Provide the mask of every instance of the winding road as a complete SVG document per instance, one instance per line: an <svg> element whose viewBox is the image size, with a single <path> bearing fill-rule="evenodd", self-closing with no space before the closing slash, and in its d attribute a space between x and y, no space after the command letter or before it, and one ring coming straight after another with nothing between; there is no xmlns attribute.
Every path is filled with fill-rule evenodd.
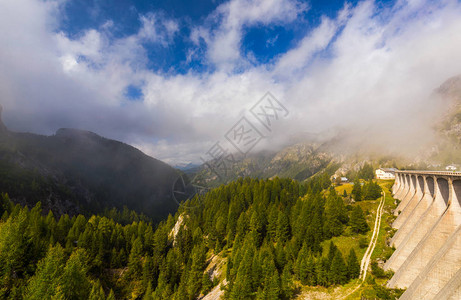
<svg viewBox="0 0 461 300"><path fill-rule="evenodd" d="M353 290L345 296L344 295L343 300L352 294L360 288L366 278L367 273L369 265L371 260L371 256L376 246L379 234L379 233L385 200L385 193L383 190L383 195L380 202L378 206L375 223L373 233L370 242L366 251L361 261L360 276L359 275L360 284Z"/></svg>

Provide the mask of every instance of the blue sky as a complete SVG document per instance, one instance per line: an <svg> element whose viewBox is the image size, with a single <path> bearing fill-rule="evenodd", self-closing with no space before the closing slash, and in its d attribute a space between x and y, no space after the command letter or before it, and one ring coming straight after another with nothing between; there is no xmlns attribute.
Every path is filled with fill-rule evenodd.
<svg viewBox="0 0 461 300"><path fill-rule="evenodd" d="M0 97L6 125L14 130L50 134L62 127L81 128L134 145L150 155L174 164L181 162L200 162L200 157L243 116L251 120L250 108L269 90L290 111L289 118L280 123L279 128L264 134L269 138L258 144L260 148L280 146L307 132L323 132L334 128L367 129L372 137L380 135L383 145L393 141L413 144L409 134L416 137L429 110L414 114L414 107L430 107L421 102L447 78L461 73L461 3L457 0L330 1L270 0L187 1L29 0L0 0ZM397 139L396 132L403 132Z"/></svg>
<svg viewBox="0 0 461 300"><path fill-rule="evenodd" d="M206 50L206 45L196 45L191 41L190 36L193 28L204 25L214 29L219 25L219 21L210 17L217 8L226 1L186 1L182 0L164 1L112 1L90 0L85 1L77 0L64 3L64 18L57 29L72 37L79 37L92 28L100 28L109 21L115 24L111 31L111 38L122 38L135 34L143 25L140 16L147 15L154 12L158 18L174 20L178 25L178 31L167 47L153 43L148 42L144 44L149 60L147 67L152 70L170 73L186 73L192 70L198 72L211 72L215 67L202 57ZM268 63L294 46L310 31L320 24L322 17L334 18L340 10L344 8L345 1L328 1L316 0L314 1L302 1L298 3L300 7L296 18L277 24L254 24L244 25L240 50L246 55L250 55L254 58L252 65ZM394 0L383 0L376 3L380 6L391 6ZM192 49L198 53L188 60L188 55ZM352 6L356 5L357 1L347 1Z"/></svg>

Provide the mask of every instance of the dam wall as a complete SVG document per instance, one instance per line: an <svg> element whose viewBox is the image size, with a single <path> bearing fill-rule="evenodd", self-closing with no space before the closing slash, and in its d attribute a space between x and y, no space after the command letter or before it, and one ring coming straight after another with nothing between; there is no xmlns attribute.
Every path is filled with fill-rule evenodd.
<svg viewBox="0 0 461 300"><path fill-rule="evenodd" d="M383 269L395 271L394 276L388 281L387 286L391 288L403 288L407 289L400 299L460 299L461 289L461 173L449 172L421 171L396 171L396 181L392 190L396 199L401 200L396 210L398 215L393 224L397 231L390 241L390 245L396 247L395 251L385 264Z"/></svg>

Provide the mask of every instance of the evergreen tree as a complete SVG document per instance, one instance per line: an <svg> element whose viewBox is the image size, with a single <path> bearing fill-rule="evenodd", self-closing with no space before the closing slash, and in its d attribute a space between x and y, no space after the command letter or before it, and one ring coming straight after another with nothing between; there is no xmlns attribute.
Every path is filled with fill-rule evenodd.
<svg viewBox="0 0 461 300"><path fill-rule="evenodd" d="M360 181L357 179L354 183L353 188L351 193L352 197L356 202L361 201L362 201L362 190Z"/></svg>
<svg viewBox="0 0 461 300"><path fill-rule="evenodd" d="M58 286L58 279L66 262L66 257L64 251L58 243L55 247L50 247L46 256L38 264L36 273L30 280L26 290L25 299L35 299L37 300L46 299L56 294Z"/></svg>
<svg viewBox="0 0 461 300"><path fill-rule="evenodd" d="M355 205L352 210L351 213L349 224L350 225L353 232L358 233L364 233L368 231L369 227L366 221L366 219L362 209L359 205Z"/></svg>
<svg viewBox="0 0 461 300"><path fill-rule="evenodd" d="M35 253L32 244L32 240L28 233L29 217L29 212L27 208L17 208L20 210L16 215L14 211L4 224L0 223L0 278L2 279L0 282L0 290L4 289L5 290L10 291L13 286L13 280L15 276L22 277L29 269L29 263Z"/></svg>
<svg viewBox="0 0 461 300"><path fill-rule="evenodd" d="M278 211L275 205L273 205L270 210L268 218L267 233L269 238L270 238L274 243L276 239L276 235L278 220Z"/></svg>
<svg viewBox="0 0 461 300"><path fill-rule="evenodd" d="M197 245L192 252L192 262L189 268L188 283L188 293L191 297L196 298L201 290L201 284L203 271L205 266L206 252L206 248L202 245Z"/></svg>
<svg viewBox="0 0 461 300"><path fill-rule="evenodd" d="M208 292L210 292L213 287L213 283L211 280L210 275L206 272L204 272L202 278L202 292L205 296Z"/></svg>
<svg viewBox="0 0 461 300"><path fill-rule="evenodd" d="M332 259L329 275L330 273L330 281L334 284L343 284L347 282L348 276L348 272L347 267L340 251L336 251L333 260Z"/></svg>
<svg viewBox="0 0 461 300"><path fill-rule="evenodd" d="M381 192L382 190L378 183L371 180L370 179L363 187L363 198L366 200L374 200L380 197L381 196Z"/></svg>
<svg viewBox="0 0 461 300"><path fill-rule="evenodd" d="M88 300L98 300L105 299L105 296L104 291L98 279L93 285Z"/></svg>
<svg viewBox="0 0 461 300"><path fill-rule="evenodd" d="M134 278L139 278L142 273L142 243L140 238L137 238L134 242L129 256L128 263L128 274Z"/></svg>
<svg viewBox="0 0 461 300"><path fill-rule="evenodd" d="M279 211L277 225L276 234L276 238L279 243L285 243L290 237L290 228L289 219L286 212Z"/></svg>
<svg viewBox="0 0 461 300"><path fill-rule="evenodd" d="M7 214L11 212L13 205L7 193L1 193L0 198L0 216L1 216L6 213L8 213Z"/></svg>
<svg viewBox="0 0 461 300"><path fill-rule="evenodd" d="M239 265L235 281L233 285L232 289L230 293L230 299L247 299L252 297L253 293L251 272L252 260L253 253L252 249L246 249L245 253L242 260Z"/></svg>
<svg viewBox="0 0 461 300"><path fill-rule="evenodd" d="M115 295L112 289L111 289L107 298L105 299L108 300L115 300Z"/></svg>
<svg viewBox="0 0 461 300"><path fill-rule="evenodd" d="M330 192L326 200L324 214L325 214L324 221L324 232L326 237L330 238L334 236L339 236L343 232L344 224L346 224L348 219L346 209L343 200L337 194L334 188L330 188Z"/></svg>
<svg viewBox="0 0 461 300"><path fill-rule="evenodd" d="M294 288L293 284L292 275L290 270L291 268L291 264L289 263L283 268L282 277L281 275L280 285L282 298L286 299L290 299L292 297Z"/></svg>
<svg viewBox="0 0 461 300"><path fill-rule="evenodd" d="M358 173L358 177L365 180L370 180L374 178L374 170L371 164L365 163L361 168Z"/></svg>
<svg viewBox="0 0 461 300"><path fill-rule="evenodd" d="M347 268L348 278L351 279L358 278L360 274L360 265L359 263L355 252L354 249L351 249L347 258Z"/></svg>
<svg viewBox="0 0 461 300"><path fill-rule="evenodd" d="M57 289L56 293L51 297L51 300L66 300L66 297L63 291L61 286L58 286Z"/></svg>
<svg viewBox="0 0 461 300"><path fill-rule="evenodd" d="M267 282L266 280L265 288L263 292L265 296L265 299L270 300L275 300L280 299L280 280L278 272L275 269L272 275L273 276L268 277Z"/></svg>
<svg viewBox="0 0 461 300"><path fill-rule="evenodd" d="M62 288L63 293L67 299L75 300L80 299L88 299L89 293L90 293L91 285L87 277L87 255L83 249L76 249L71 255L66 264L64 268L63 273L60 279L60 284Z"/></svg>
<svg viewBox="0 0 461 300"><path fill-rule="evenodd" d="M330 269L331 264L334 258L339 251L335 244L331 241L329 246L328 259L328 269Z"/></svg>
<svg viewBox="0 0 461 300"><path fill-rule="evenodd" d="M316 261L316 271L315 271L317 278L316 280L318 284L324 286L328 286L330 282L329 277L329 265L328 258L323 257L319 257Z"/></svg>
<svg viewBox="0 0 461 300"><path fill-rule="evenodd" d="M4 216L0 222L0 298L55 299L104 299L104 292L101 287L113 288L117 280L117 297L121 299L133 298L156 299L194 299L212 289L213 284L205 271L207 254L216 255L228 254L226 273L227 286L225 296L230 299L289 299L293 294L293 280L299 279L303 285L328 285L343 282L357 275L358 263L355 253L350 252L345 264L341 254L333 243L323 251L322 242L331 236L340 234L348 219L342 198L332 188L329 193L322 190L330 184L328 171L312 178L302 189L294 180L276 178L272 180L241 179L211 191L198 200L198 196L190 201L202 201L203 209L186 211L180 207L177 214L158 224L156 229L140 216L125 209L120 213L115 210L107 211L106 216L74 216L62 215L57 223L51 212L43 214L39 204L32 210L2 203ZM361 224L356 220L366 221L362 210L359 214L354 206L349 224L358 233ZM127 269L121 279L116 277L117 272L106 272L107 269ZM172 230L179 219L181 224L175 237ZM116 299L112 289L107 299ZM123 220L124 224L118 223L113 218ZM344 264L346 268L346 280L344 276ZM230 251L221 252L222 248Z"/></svg>
<svg viewBox="0 0 461 300"><path fill-rule="evenodd" d="M147 287L146 291L142 299L143 300L154 300L153 296L152 295L153 291L152 290L152 285L149 281L149 283Z"/></svg>

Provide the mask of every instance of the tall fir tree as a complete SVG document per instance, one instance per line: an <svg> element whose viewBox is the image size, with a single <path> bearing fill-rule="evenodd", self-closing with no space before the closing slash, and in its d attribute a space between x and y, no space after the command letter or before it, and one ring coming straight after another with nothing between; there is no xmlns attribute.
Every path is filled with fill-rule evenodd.
<svg viewBox="0 0 461 300"><path fill-rule="evenodd" d="M329 275L331 283L336 284L343 284L347 282L348 278L348 271L342 255L340 251L339 250L335 252L335 255L331 263Z"/></svg>
<svg viewBox="0 0 461 300"><path fill-rule="evenodd" d="M84 299L88 299L89 293L90 295L91 285L87 275L88 268L87 263L88 258L85 250L81 249L76 249L71 255L67 262L64 268L63 273L60 279L60 285L62 288L63 293L67 299L76 300Z"/></svg>
<svg viewBox="0 0 461 300"><path fill-rule="evenodd" d="M347 212L343 200L337 195L336 190L332 187L328 196L326 200L324 214L324 233L327 238L330 238L334 236L339 236L343 232L344 226L348 221Z"/></svg>
<svg viewBox="0 0 461 300"><path fill-rule="evenodd" d="M359 202L357 201L362 201L362 189L361 185L360 180L356 179L354 182L353 188L351 194L351 195L354 200L354 201Z"/></svg>
<svg viewBox="0 0 461 300"><path fill-rule="evenodd" d="M60 276L66 262L66 256L62 247L58 244L54 247L50 247L45 258L42 259L38 264L36 273L30 280L26 289L25 299L35 299L37 300L46 299L56 294L59 281L57 280Z"/></svg>
<svg viewBox="0 0 461 300"><path fill-rule="evenodd" d="M355 251L351 247L351 249L347 258L347 270L348 278L351 279L358 278L360 274L360 265L357 258Z"/></svg>
<svg viewBox="0 0 461 300"><path fill-rule="evenodd" d="M351 226L351 230L356 233L364 233L368 231L369 227L366 221L366 219L362 209L359 205L355 205L352 210L351 213L349 224Z"/></svg>

